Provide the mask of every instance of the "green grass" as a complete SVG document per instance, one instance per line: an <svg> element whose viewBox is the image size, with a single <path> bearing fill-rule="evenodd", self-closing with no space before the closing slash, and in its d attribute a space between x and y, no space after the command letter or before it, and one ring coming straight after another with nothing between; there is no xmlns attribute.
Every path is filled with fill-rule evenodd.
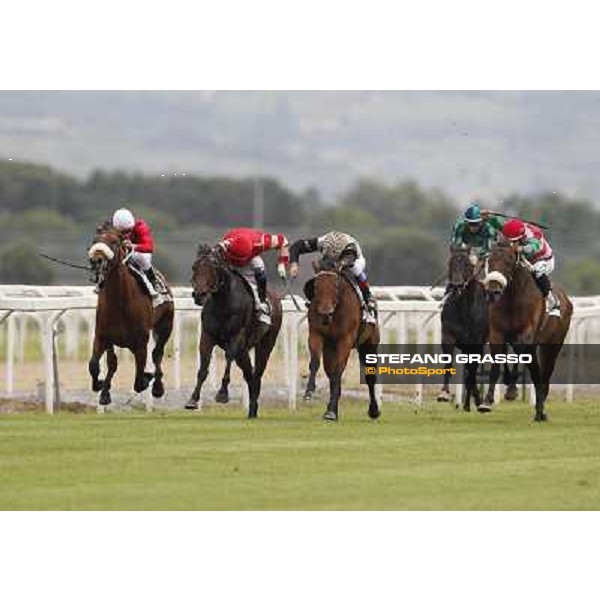
<svg viewBox="0 0 600 600"><path fill-rule="evenodd" d="M202 413L61 414L49 417L38 413L0 416L0 509L76 510L215 509L229 510L350 509L600 509L600 404L585 402L570 405L560 402L549 404L551 421L543 425L531 423L531 409L523 403L501 405L492 415L459 413L447 405L428 405L416 413L408 406L384 405L382 420L372 424L366 416L366 403L344 402L341 422L333 424L321 422L322 403L293 412L265 407L258 421L246 421L239 407L209 407Z"/></svg>

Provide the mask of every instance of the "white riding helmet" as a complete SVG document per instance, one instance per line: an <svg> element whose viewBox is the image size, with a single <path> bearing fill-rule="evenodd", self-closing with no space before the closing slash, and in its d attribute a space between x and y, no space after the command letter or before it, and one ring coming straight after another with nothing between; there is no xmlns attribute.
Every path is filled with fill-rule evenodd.
<svg viewBox="0 0 600 600"><path fill-rule="evenodd" d="M135 224L135 219L132 213L128 209L122 208L116 211L113 216L112 221L113 227L120 231L129 230L133 228Z"/></svg>

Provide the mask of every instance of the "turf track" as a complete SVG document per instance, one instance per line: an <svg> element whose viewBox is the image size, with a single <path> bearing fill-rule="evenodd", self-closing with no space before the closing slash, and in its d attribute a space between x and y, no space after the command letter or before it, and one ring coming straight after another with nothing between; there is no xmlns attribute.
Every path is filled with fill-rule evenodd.
<svg viewBox="0 0 600 600"><path fill-rule="evenodd" d="M525 403L503 404L491 415L461 414L447 405L428 404L417 412L407 405L385 404L381 421L373 423L366 417L366 402L342 402L342 421L336 424L322 423L323 403L300 407L296 413L266 407L257 421L246 421L239 407L208 407L201 413L168 412L116 414L0 415L0 509L121 510L165 509L184 510L393 509L600 509L600 403L580 402L571 405L556 401L549 404L550 423L532 424L530 408Z"/></svg>

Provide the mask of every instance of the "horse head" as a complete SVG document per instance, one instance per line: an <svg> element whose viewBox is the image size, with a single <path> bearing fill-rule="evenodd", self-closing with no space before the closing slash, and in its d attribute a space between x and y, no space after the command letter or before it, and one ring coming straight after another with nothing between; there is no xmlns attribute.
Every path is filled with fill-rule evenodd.
<svg viewBox="0 0 600 600"><path fill-rule="evenodd" d="M339 280L341 271L344 265L333 259L328 257L322 257L320 261L315 265L316 276L314 280L313 295L312 302L316 312L322 319L325 324L329 323L333 320L333 315L339 302L340 286Z"/></svg>
<svg viewBox="0 0 600 600"><path fill-rule="evenodd" d="M451 291L461 293L475 278L481 268L480 261L475 250L471 247L464 246L460 247L452 246L448 266L448 282Z"/></svg>
<svg viewBox="0 0 600 600"><path fill-rule="evenodd" d="M91 269L94 274L94 281L100 287L102 287L110 271L125 260L127 251L124 244L124 239L121 234L108 223L105 223L97 228L92 244L88 250L88 257Z"/></svg>
<svg viewBox="0 0 600 600"><path fill-rule="evenodd" d="M506 241L502 241L493 247L485 262L485 276L483 283L487 296L493 303L500 299L513 278L514 274L519 262L519 255L516 246Z"/></svg>
<svg viewBox="0 0 600 600"><path fill-rule="evenodd" d="M213 247L207 244L200 244L198 248L196 261L193 263L191 283L193 288L192 295L194 301L198 306L202 306L209 295L218 291L221 287L223 283L223 279L221 275L223 269L227 268L227 263L222 248L218 245Z"/></svg>

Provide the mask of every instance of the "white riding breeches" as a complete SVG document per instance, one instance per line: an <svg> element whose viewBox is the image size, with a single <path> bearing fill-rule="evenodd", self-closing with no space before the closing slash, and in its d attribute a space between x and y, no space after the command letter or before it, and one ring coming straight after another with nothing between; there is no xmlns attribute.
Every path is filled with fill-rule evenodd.
<svg viewBox="0 0 600 600"><path fill-rule="evenodd" d="M360 255L354 262L351 270L354 276L360 279L361 274L363 274L366 268L366 261L364 256Z"/></svg>
<svg viewBox="0 0 600 600"><path fill-rule="evenodd" d="M551 259L545 260L540 260L532 264L533 272L535 277L539 277L543 275L548 275L554 271L555 265L554 257L549 258Z"/></svg>
<svg viewBox="0 0 600 600"><path fill-rule="evenodd" d="M152 267L152 253L147 253L133 252L130 261L136 266L145 272Z"/></svg>
<svg viewBox="0 0 600 600"><path fill-rule="evenodd" d="M263 260L260 256L256 256L250 260L247 264L241 267L236 267L236 270L252 283L252 284L256 285L255 274L256 271L265 271L265 265Z"/></svg>

